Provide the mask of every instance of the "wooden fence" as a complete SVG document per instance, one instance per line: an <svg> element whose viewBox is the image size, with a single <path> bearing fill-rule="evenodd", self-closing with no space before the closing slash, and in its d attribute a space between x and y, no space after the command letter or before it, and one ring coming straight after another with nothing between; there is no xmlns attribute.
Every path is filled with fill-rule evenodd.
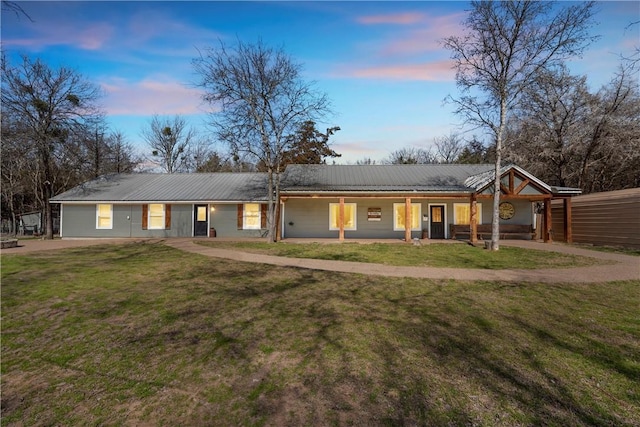
<svg viewBox="0 0 640 427"><path fill-rule="evenodd" d="M640 188L589 194L572 198L572 224L573 242L597 245L620 246L640 249ZM555 241L565 241L564 232L564 223L563 204L562 200L553 200L552 205L552 236Z"/></svg>

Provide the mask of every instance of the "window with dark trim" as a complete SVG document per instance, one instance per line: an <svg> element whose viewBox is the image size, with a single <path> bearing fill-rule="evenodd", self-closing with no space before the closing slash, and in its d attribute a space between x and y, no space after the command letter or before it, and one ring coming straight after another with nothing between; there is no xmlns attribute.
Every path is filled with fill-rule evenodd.
<svg viewBox="0 0 640 427"><path fill-rule="evenodd" d="M237 230L246 230L267 229L267 204L253 203L247 203L243 204L237 204Z"/></svg>
<svg viewBox="0 0 640 427"><path fill-rule="evenodd" d="M171 229L171 204L144 204L142 207L142 230L153 229Z"/></svg>

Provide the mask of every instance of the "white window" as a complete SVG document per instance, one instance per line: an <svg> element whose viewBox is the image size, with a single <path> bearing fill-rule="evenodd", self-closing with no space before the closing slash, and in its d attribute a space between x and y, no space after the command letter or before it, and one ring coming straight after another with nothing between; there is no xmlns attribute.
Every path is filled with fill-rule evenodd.
<svg viewBox="0 0 640 427"><path fill-rule="evenodd" d="M393 207L394 209L394 231L405 231L405 221L406 217L405 215L406 211L404 203L394 203ZM417 203L415 204L411 203L411 230L417 231L421 230L421 204Z"/></svg>
<svg viewBox="0 0 640 427"><path fill-rule="evenodd" d="M357 224L356 217L357 207L356 203L344 203L344 230L357 230ZM340 228L339 220L340 214L340 203L329 203L330 212L329 230L339 230Z"/></svg>
<svg viewBox="0 0 640 427"><path fill-rule="evenodd" d="M454 203L454 224L459 225L465 225L470 224L470 203ZM482 224L482 204L477 202L477 210L476 208L477 216L476 224Z"/></svg>
<svg viewBox="0 0 640 427"><path fill-rule="evenodd" d="M261 208L260 204L244 204L243 215L243 229L261 229Z"/></svg>
<svg viewBox="0 0 640 427"><path fill-rule="evenodd" d="M96 204L96 229L112 229L113 225L113 213L112 204Z"/></svg>
<svg viewBox="0 0 640 427"><path fill-rule="evenodd" d="M165 204L149 204L148 213L148 229L165 229Z"/></svg>

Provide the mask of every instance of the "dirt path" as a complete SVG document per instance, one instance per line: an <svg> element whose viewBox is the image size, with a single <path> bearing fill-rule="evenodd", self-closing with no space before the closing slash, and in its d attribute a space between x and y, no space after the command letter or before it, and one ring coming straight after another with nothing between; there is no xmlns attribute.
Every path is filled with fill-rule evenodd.
<svg viewBox="0 0 640 427"><path fill-rule="evenodd" d="M490 270L455 268L415 267L390 266L378 264L312 259L288 258L207 247L193 242L191 239L173 239L165 242L170 246L185 251L213 257L241 261L320 270L394 277L403 277L443 279L559 283L565 282L590 283L623 280L640 280L640 258L619 254L600 252L562 245L552 245L526 241L500 242L505 246L510 245L533 249L539 249L590 257L609 261L613 264L573 268L526 270Z"/></svg>
<svg viewBox="0 0 640 427"><path fill-rule="evenodd" d="M546 244L528 241L502 241L500 245L552 251L595 258L612 262L612 264L572 268L525 270L490 270L455 268L415 267L389 266L378 264L311 259L289 258L207 247L196 243L191 239L165 239L165 244L181 250L206 256L240 261L319 270L396 277L406 277L440 279L559 283L565 282L582 283L592 283L623 280L640 280L640 258L621 254L601 252L559 244ZM26 240L18 242L20 247L2 250L1 254L21 254L38 251L63 249L103 244L119 244L127 242L141 241L146 239L95 239L61 240Z"/></svg>

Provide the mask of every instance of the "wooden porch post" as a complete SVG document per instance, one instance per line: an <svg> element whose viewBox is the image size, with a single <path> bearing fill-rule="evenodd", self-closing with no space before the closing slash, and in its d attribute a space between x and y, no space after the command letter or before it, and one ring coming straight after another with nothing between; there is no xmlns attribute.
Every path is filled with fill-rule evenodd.
<svg viewBox="0 0 640 427"><path fill-rule="evenodd" d="M572 208L571 199L572 198L568 197L563 199L564 215L564 234L566 243L573 243L572 234Z"/></svg>
<svg viewBox="0 0 640 427"><path fill-rule="evenodd" d="M470 197L470 243L477 243L477 202L476 195L474 192Z"/></svg>
<svg viewBox="0 0 640 427"><path fill-rule="evenodd" d="M344 242L344 199L342 196L339 200L339 216L338 220L339 226L339 240Z"/></svg>
<svg viewBox="0 0 640 427"><path fill-rule="evenodd" d="M411 239L411 230L412 226L411 217L411 199L409 198L405 198L405 241L410 243Z"/></svg>
<svg viewBox="0 0 640 427"><path fill-rule="evenodd" d="M545 198L544 201L544 216L543 239L544 243L552 243L552 237L551 233L552 225L551 198Z"/></svg>

